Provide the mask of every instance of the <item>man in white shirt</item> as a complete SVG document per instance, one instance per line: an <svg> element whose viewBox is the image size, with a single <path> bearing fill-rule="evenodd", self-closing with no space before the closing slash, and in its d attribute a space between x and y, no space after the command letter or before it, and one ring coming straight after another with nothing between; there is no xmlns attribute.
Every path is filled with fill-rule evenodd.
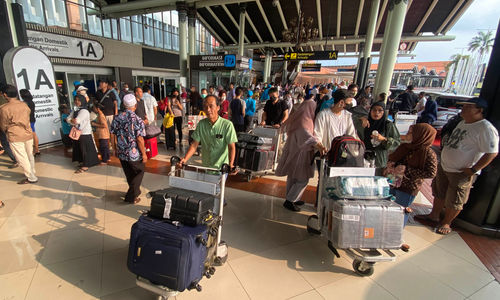
<svg viewBox="0 0 500 300"><path fill-rule="evenodd" d="M415 216L422 219L439 222L436 232L445 235L451 232L450 226L452 222L463 209L463 205L467 202L472 185L480 171L488 165L498 154L499 138L497 129L488 121L484 119L483 112L488 106L487 100L480 98L474 98L458 104L463 104L461 115L463 119L456 127L449 138L445 141L437 174L432 183L433 194L435 197L432 212L428 215ZM440 222L439 217L444 207L446 212L444 217Z"/></svg>
<svg viewBox="0 0 500 300"><path fill-rule="evenodd" d="M425 96L425 92L420 92L418 96L417 104L415 108L415 109L417 112L418 116L421 116L421 113L424 111L427 100L427 99Z"/></svg>
<svg viewBox="0 0 500 300"><path fill-rule="evenodd" d="M347 98L347 90L339 89L333 93L334 104L329 109L325 109L319 112L315 120L314 135L328 151L330 149L332 140L336 137L346 135L357 137L356 131L352 119L352 114L344 109L345 105L345 101Z"/></svg>
<svg viewBox="0 0 500 300"><path fill-rule="evenodd" d="M146 85L143 88L143 95L142 99L144 102L146 113L147 119L149 120L150 124L154 124L157 119L157 105L158 107L157 101L154 96L153 97L150 93L150 87Z"/></svg>

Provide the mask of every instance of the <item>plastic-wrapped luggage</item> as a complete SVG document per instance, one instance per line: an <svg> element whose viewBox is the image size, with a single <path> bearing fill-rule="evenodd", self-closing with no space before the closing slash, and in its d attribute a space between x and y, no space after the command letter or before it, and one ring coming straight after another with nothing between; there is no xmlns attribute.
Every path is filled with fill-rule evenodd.
<svg viewBox="0 0 500 300"><path fill-rule="evenodd" d="M209 220L213 211L215 198L210 195L193 191L177 188L169 188L151 192L149 193L152 196L149 216L160 219L168 219L172 221L178 221L186 225L193 226L205 224L208 217Z"/></svg>
<svg viewBox="0 0 500 300"><path fill-rule="evenodd" d="M338 176L336 177L332 177L326 178L324 186L325 186L325 194L332 199L382 199L391 197L389 183L386 177L376 176Z"/></svg>
<svg viewBox="0 0 500 300"><path fill-rule="evenodd" d="M344 200L333 201L329 199L324 198L327 216L325 219L328 234L328 238L336 248L346 249L347 248L380 249L396 249L400 248L402 241L404 218L404 208L394 202L385 200L369 200L365 201L359 200L350 201Z"/></svg>

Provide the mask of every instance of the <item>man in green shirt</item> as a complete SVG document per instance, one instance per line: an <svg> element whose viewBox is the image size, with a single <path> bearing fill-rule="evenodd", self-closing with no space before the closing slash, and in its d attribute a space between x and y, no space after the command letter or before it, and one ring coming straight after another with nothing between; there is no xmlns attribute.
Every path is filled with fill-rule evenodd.
<svg viewBox="0 0 500 300"><path fill-rule="evenodd" d="M231 121L219 117L218 113L220 109L220 100L212 94L203 99L204 108L207 118L200 121L192 135L193 140L185 156L179 163L184 164L192 157L201 141L201 148L202 164L206 167L219 169L225 163L234 169L235 152L236 152L235 144L237 140L236 132Z"/></svg>

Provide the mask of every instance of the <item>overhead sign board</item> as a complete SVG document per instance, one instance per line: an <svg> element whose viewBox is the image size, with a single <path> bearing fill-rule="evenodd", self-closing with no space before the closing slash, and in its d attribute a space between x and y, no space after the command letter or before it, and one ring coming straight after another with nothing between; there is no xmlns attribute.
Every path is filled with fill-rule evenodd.
<svg viewBox="0 0 500 300"><path fill-rule="evenodd" d="M302 72L317 72L321 71L321 64L302 64L301 68Z"/></svg>
<svg viewBox="0 0 500 300"><path fill-rule="evenodd" d="M32 47L17 47L9 50L6 54L3 60L4 69L8 82L17 86L18 90L25 89L29 90L33 97L33 101L35 104L36 131L40 144L56 141L61 139L59 131L61 125L59 121L60 115L58 111L58 100L56 86L56 82L54 75L53 67L51 62L44 52Z"/></svg>
<svg viewBox="0 0 500 300"><path fill-rule="evenodd" d="M284 58L286 60L337 60L338 56L338 52L339 51L336 50L332 51L322 51L300 52L289 52L285 53Z"/></svg>
<svg viewBox="0 0 500 300"><path fill-rule="evenodd" d="M104 56L104 49L100 42L93 40L85 39L62 35L36 31L27 30L27 33L29 46L36 48L44 52L47 56L52 57L89 60L96 61L102 60Z"/></svg>
<svg viewBox="0 0 500 300"><path fill-rule="evenodd" d="M237 68L242 69L250 69L250 59L246 57L239 57L237 58L235 54L219 54L217 55L204 55L190 56L190 68L193 70L232 70Z"/></svg>

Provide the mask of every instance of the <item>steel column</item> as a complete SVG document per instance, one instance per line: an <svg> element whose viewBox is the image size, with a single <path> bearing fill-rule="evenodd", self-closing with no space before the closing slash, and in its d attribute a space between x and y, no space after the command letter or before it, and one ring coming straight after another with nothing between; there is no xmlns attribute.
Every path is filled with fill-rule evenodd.
<svg viewBox="0 0 500 300"><path fill-rule="evenodd" d="M177 8L178 12L179 24L179 50L180 72L180 77L185 77L187 82L187 58L188 54L187 43L187 7L183 5L179 5Z"/></svg>
<svg viewBox="0 0 500 300"><path fill-rule="evenodd" d="M239 37L238 44L239 42L238 54L240 57L244 56L244 47L245 27L245 20L246 4L240 4L240 8L239 25Z"/></svg>

